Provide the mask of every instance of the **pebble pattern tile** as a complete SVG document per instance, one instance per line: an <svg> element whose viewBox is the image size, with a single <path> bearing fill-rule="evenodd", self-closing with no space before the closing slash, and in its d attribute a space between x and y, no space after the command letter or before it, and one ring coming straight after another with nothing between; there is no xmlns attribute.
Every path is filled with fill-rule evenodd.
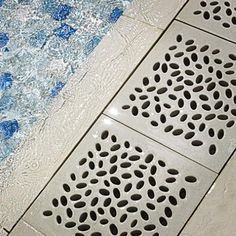
<svg viewBox="0 0 236 236"><path fill-rule="evenodd" d="M219 1L213 0L190 0L189 2L180 14L178 18L181 20L197 27L213 33L220 36L230 40L236 42L236 4L235 0L217 0Z"/></svg>
<svg viewBox="0 0 236 236"><path fill-rule="evenodd" d="M54 0L31 1L25 0L14 1L8 0L0 0L0 161L16 151L19 146L26 138L32 129L33 125L40 120L46 119L49 104L55 99L68 81L75 73L88 56L98 44L114 23L119 19L130 0L104 0L100 1L90 0L77 1L67 0L62 1Z"/></svg>
<svg viewBox="0 0 236 236"><path fill-rule="evenodd" d="M41 232L47 235L79 236L86 235L97 236L104 235L151 235L155 236L162 235L176 235L214 179L215 174L201 166L186 159L149 139L106 117L102 116L85 138L39 198L27 213L24 220Z"/></svg>
<svg viewBox="0 0 236 236"><path fill-rule="evenodd" d="M217 172L219 171L230 155L236 146L235 129L236 105L236 82L235 78L236 64L236 45L224 41L181 23L175 22L133 75L105 112L108 115L156 140L161 143L198 162Z"/></svg>

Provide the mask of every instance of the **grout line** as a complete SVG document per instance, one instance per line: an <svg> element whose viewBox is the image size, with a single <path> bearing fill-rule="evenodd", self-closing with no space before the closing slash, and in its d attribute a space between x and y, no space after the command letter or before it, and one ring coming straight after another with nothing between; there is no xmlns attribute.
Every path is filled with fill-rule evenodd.
<svg viewBox="0 0 236 236"><path fill-rule="evenodd" d="M108 115L104 113L102 114L109 118L121 124L129 129L133 130L134 131L151 140L155 142L156 143L157 143L174 152L178 154L186 159L187 159L192 162L193 162L198 165L202 166L203 168L207 169L212 172L216 174L217 175L219 174L215 171L194 160L193 160L186 156L167 146L150 137L146 135L140 131L136 130L136 129L131 127L112 117L111 117Z"/></svg>
<svg viewBox="0 0 236 236"><path fill-rule="evenodd" d="M183 5L181 9L179 11L174 18L174 20L177 19L177 18L181 12L191 0L186 0L186 1Z"/></svg>
<svg viewBox="0 0 236 236"><path fill-rule="evenodd" d="M216 177L215 179L205 194L192 213L183 226L177 236L181 236L180 235L186 226L194 215L199 207L200 207L201 203L203 202L210 190L216 183L223 170L224 170L226 166L232 158L236 152L236 149L235 149L230 156L222 168L219 173Z"/></svg>
<svg viewBox="0 0 236 236"><path fill-rule="evenodd" d="M177 21L184 24L199 30L212 35L216 37L231 43L236 44L236 42L233 41L228 39L216 34L217 33L210 32L204 29L203 29L191 24L176 18L175 21Z"/></svg>

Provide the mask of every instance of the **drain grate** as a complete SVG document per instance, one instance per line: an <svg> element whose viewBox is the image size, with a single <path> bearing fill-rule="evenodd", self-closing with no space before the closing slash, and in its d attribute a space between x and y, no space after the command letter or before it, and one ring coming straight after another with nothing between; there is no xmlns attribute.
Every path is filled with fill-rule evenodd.
<svg viewBox="0 0 236 236"><path fill-rule="evenodd" d="M103 235L130 235L134 236L143 235L176 235L209 187L215 176L214 173L194 163L112 120L103 116L84 139L38 199L30 209L23 219L46 235L73 235L77 236L88 235L94 236Z"/></svg>
<svg viewBox="0 0 236 236"><path fill-rule="evenodd" d="M233 41L236 42L236 4L235 0L227 0L229 1L221 0L216 1L214 0L190 0L190 1L180 14L179 19L188 23L216 34Z"/></svg>
<svg viewBox="0 0 236 236"><path fill-rule="evenodd" d="M236 80L235 76L236 66L236 54L231 54L236 51L236 46L200 31L180 23L176 22L172 26L142 64L137 70L109 107L106 112L110 116L120 121L175 150L216 171L219 171L234 149L236 141L235 137L236 97Z"/></svg>

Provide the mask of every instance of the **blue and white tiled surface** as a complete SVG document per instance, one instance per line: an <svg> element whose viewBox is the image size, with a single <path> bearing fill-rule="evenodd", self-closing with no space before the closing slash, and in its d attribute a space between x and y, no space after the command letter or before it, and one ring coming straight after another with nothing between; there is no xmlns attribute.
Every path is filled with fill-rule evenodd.
<svg viewBox="0 0 236 236"><path fill-rule="evenodd" d="M124 10L131 0L79 0L75 1L71 0L40 0L36 1L22 0L0 0L0 160L4 159L12 153L28 135L34 123L44 117L47 113L48 105L59 93L73 74L78 70L82 63L98 44L102 38L123 13Z"/></svg>
<svg viewBox="0 0 236 236"><path fill-rule="evenodd" d="M129 9L119 21L111 32L103 40L89 61L93 67L84 70L81 64L123 12L126 6L130 1L77 0L71 1L49 1L39 0L40 4L17 0L11 8L9 3L13 4L13 0L0 1L0 20L4 11L4 23L9 21L8 27L0 23L0 61L8 60L13 68L1 64L0 68L1 82L0 99L4 98L0 118L1 126L0 137L0 145L4 144L7 151L5 157L0 157L0 235L6 235L9 231L11 236L42 235L37 229L39 225L38 221L32 226L27 223L23 214L59 167L67 155L81 138L117 91L126 80L143 56L150 48L187 0L170 0L167 5L165 0L134 0ZM234 235L235 229L234 223L235 213L232 207L235 203L235 195L233 179L234 162L236 155L226 167L231 167L219 176L223 180L217 180L193 216L187 224L187 228L180 234L184 236L197 235ZM21 141L25 140L30 130L33 135L32 142L27 141L23 147L16 150ZM43 124L38 133L33 131L33 124L41 120ZM76 12L80 12L79 23L73 23ZM38 19L33 27L29 26L33 19ZM26 27L38 29L31 32L26 31ZM13 158L4 158L14 151ZM62 94L59 94L68 80L67 85ZM66 100L55 112L54 105L58 106ZM15 24L21 20L21 29ZM15 30L9 30L9 25L14 26ZM31 60L27 59L27 55L33 55ZM54 100L54 104L49 109L49 104ZM77 46L75 53L71 45ZM186 201L193 201L188 195ZM38 77L33 78L33 71ZM63 168L72 157L69 157ZM13 37L18 39L13 43ZM33 116L29 110L34 110ZM199 4L203 0L196 0ZM34 59L41 58L39 62ZM187 5L196 1L192 0ZM88 148L88 144L82 148ZM225 210L222 214L222 206ZM44 228L49 226L45 223ZM103 11L102 7L108 9ZM225 48L230 44L226 43ZM35 7L36 11L31 10Z"/></svg>

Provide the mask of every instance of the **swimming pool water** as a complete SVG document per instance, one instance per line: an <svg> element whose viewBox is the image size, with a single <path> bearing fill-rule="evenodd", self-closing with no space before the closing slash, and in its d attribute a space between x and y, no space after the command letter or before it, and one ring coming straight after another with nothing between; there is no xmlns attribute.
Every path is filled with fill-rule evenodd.
<svg viewBox="0 0 236 236"><path fill-rule="evenodd" d="M39 0L32 1L27 0L0 0L0 160L2 160L14 152L19 145L24 141L35 123L44 117L49 108L49 104L55 99L68 81L88 56L99 43L104 35L108 32L111 27L120 17L127 6L132 0Z"/></svg>

